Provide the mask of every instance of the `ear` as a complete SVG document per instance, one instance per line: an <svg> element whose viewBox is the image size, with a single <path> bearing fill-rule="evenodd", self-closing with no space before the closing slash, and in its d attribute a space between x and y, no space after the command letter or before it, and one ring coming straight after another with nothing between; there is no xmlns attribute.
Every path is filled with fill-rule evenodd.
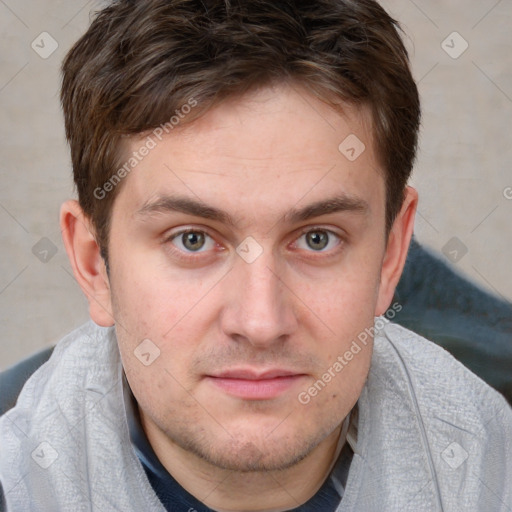
<svg viewBox="0 0 512 512"><path fill-rule="evenodd" d="M378 297L375 314L376 317L384 314L390 305L403 270L413 232L415 215L418 202L418 192L413 188L408 186L406 189L406 195L401 210L395 220L389 235L382 266Z"/></svg>
<svg viewBox="0 0 512 512"><path fill-rule="evenodd" d="M66 251L72 267L75 278L86 296L89 303L90 318L99 326L108 327L115 324L112 312L110 287L106 268L100 253L99 247L93 234L94 230L91 222L84 214L77 201L70 200L61 205L60 218L60 225Z"/></svg>

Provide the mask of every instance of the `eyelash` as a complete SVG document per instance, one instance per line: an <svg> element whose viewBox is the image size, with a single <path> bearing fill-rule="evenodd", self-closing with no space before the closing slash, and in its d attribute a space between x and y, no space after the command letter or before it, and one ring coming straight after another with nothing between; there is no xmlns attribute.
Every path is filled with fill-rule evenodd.
<svg viewBox="0 0 512 512"><path fill-rule="evenodd" d="M202 254L209 252L207 251L200 251L195 253L191 252L185 252L173 246L172 241L187 233L201 233L213 240L213 237L205 230L197 228L187 228L172 234L163 241L166 243L170 243L172 253L180 259L188 262L192 262L200 258ZM329 229L321 227L309 227L302 230L293 243L294 243L306 234L314 232L324 232L337 238L338 242L335 248L328 251L306 251L327 256L309 256L310 259L324 258L336 255L340 251L344 241L345 241L342 236Z"/></svg>

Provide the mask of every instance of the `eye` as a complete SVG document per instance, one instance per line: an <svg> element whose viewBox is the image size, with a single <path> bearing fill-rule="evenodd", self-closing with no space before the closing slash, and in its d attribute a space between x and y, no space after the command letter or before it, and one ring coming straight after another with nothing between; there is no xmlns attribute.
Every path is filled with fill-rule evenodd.
<svg viewBox="0 0 512 512"><path fill-rule="evenodd" d="M213 249L215 246L215 241L206 233L203 231L190 229L181 231L170 236L168 240L176 247L180 250L186 253L193 253L204 252Z"/></svg>
<svg viewBox="0 0 512 512"><path fill-rule="evenodd" d="M341 244L341 240L340 236L329 230L316 228L302 233L295 243L295 246L301 249L311 249L315 252L327 252ZM306 246L300 244L301 239L304 239Z"/></svg>

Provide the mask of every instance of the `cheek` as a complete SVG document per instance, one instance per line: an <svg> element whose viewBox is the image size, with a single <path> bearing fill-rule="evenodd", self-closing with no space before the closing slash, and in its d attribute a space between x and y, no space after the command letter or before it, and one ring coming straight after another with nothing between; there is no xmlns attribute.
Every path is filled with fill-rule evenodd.
<svg viewBox="0 0 512 512"><path fill-rule="evenodd" d="M329 380L328 388L336 395L343 394L354 385L359 391L367 374L371 358L372 334L371 329L374 325L374 314L378 293L378 267L374 265L348 265L340 269L335 279L330 278L304 287L300 295L307 297L306 306L314 313L308 316L309 320L304 320L304 325L309 330L310 337L316 345L312 348L324 362L323 372L331 371L333 375L326 375L325 381ZM333 368L339 357L343 358L345 354L349 360L344 360ZM327 400L328 392L323 395L323 400Z"/></svg>
<svg viewBox="0 0 512 512"><path fill-rule="evenodd" d="M348 261L336 269L332 269L323 276L316 276L315 280L302 281L298 276L295 285L295 289L300 290L300 294L304 299L304 303L314 311L330 325L337 329L359 324L366 326L369 319L373 322L373 311L378 297L379 281L379 268L375 265L362 265L360 261L352 262Z"/></svg>
<svg viewBox="0 0 512 512"><path fill-rule="evenodd" d="M130 368L125 368L127 379L131 389L140 407L146 414L151 416L152 421L158 424L166 424L165 416L170 415L176 422L176 418L187 416L188 412L194 407L194 399L186 392L187 384L180 375L175 375L175 369L169 367L168 363L162 364L163 359L154 362L150 367L138 368L136 363Z"/></svg>
<svg viewBox="0 0 512 512"><path fill-rule="evenodd" d="M188 316L194 310L201 298L206 292L202 287L191 281L185 283L183 278L179 279L167 275L165 271L148 263L144 264L125 261L116 268L111 280L114 315L125 326L127 331L136 336L154 338L160 340L169 336L183 323L187 321Z"/></svg>
<svg viewBox="0 0 512 512"><path fill-rule="evenodd" d="M143 272L124 273L122 268L118 268L118 272L112 279L113 307L116 320L116 332L123 365L129 382L136 397L142 401L140 405L152 407L159 404L153 403L159 396L163 400L179 400L183 387L189 387L190 381L187 371L195 354L195 340L200 339L200 325L193 306L199 300L190 294L184 296L182 290L160 280L154 275L145 276Z"/></svg>
<svg viewBox="0 0 512 512"><path fill-rule="evenodd" d="M365 384L370 365L372 349L372 345L370 341L365 345L361 345L357 354L353 354L352 358L349 362L344 356L345 352L339 354L340 360L333 358L325 369L325 373L321 374L299 393L297 397L297 414L306 419L309 424L315 425L321 422L334 428L339 425L339 421L347 415L357 401Z"/></svg>

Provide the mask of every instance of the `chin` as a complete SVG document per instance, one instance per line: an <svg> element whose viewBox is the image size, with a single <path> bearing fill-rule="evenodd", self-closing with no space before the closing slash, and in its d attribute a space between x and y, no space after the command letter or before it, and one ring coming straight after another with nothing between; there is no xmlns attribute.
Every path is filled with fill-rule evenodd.
<svg viewBox="0 0 512 512"><path fill-rule="evenodd" d="M278 452L273 447L270 451L267 442L267 446L260 446L257 444L248 442L239 446L237 445L228 452L224 451L214 453L210 453L206 459L209 463L223 469L244 473L260 472L285 470L295 465L309 454L311 450L306 450L306 453L293 447L282 446Z"/></svg>
<svg viewBox="0 0 512 512"><path fill-rule="evenodd" d="M285 470L295 465L310 454L326 436L320 433L300 434L296 431L292 433L280 432L279 436L276 431L265 436L261 434L261 428L256 432L252 431L243 433L232 429L233 435L228 434L216 443L206 442L202 439L190 439L184 443L174 440L185 449L192 452L197 456L215 467L243 473Z"/></svg>

